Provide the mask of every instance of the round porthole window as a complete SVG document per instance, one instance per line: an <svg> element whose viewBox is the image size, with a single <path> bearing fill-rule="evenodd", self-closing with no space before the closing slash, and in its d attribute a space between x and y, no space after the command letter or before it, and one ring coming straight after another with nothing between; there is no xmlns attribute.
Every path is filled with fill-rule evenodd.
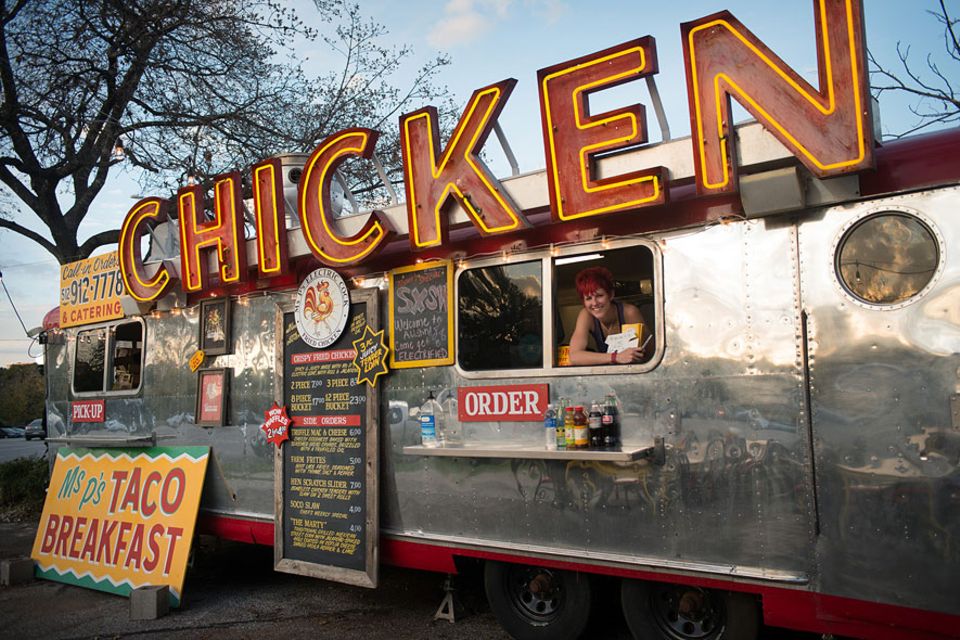
<svg viewBox="0 0 960 640"><path fill-rule="evenodd" d="M890 305L906 302L924 290L937 273L940 257L939 243L932 230L917 217L897 211L885 211L863 218L846 231L838 245L836 260L837 273L845 289L854 297L869 304Z"/></svg>

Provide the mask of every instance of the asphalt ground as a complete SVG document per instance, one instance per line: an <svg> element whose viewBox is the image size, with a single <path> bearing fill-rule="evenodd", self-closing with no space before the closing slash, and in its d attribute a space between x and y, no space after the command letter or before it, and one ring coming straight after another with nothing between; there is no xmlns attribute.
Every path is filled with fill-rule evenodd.
<svg viewBox="0 0 960 640"><path fill-rule="evenodd" d="M479 571L469 571L456 578L456 623L433 619L443 599L444 575L382 566L378 589L367 589L273 571L273 549L201 537L198 542L187 575L182 606L151 622L130 620L130 601L123 597L44 580L0 588L0 638L86 639L157 638L284 640L307 637L343 640L410 640L427 638L442 640L508 640L487 605ZM591 640L631 640L619 609L619 592L614 581L600 583L591 625L584 637ZM29 556L37 523L22 523L0 523L0 559ZM761 640L813 640L820 636L765 627Z"/></svg>
<svg viewBox="0 0 960 640"><path fill-rule="evenodd" d="M499 640L507 638L488 609L479 580L464 580L456 595L460 602L457 623L432 619L444 596L442 575L382 566L379 588L368 589L274 572L271 548L201 538L186 577L183 606L156 620L131 621L128 598L44 580L0 588L0 638L78 639L83 638L234 638L264 640L308 637L375 640L400 640L421 638ZM0 523L0 558L29 556L36 523Z"/></svg>
<svg viewBox="0 0 960 640"><path fill-rule="evenodd" d="M45 457L47 454L47 446L45 441L36 439L28 441L23 438L4 438L0 440L0 462L4 462L21 457Z"/></svg>

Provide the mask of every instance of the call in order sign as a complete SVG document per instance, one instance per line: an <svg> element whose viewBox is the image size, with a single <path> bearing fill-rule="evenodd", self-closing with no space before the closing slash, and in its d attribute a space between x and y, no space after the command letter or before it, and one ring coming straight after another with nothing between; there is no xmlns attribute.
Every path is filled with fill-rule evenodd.
<svg viewBox="0 0 960 640"><path fill-rule="evenodd" d="M60 291L60 327L67 327L88 324L124 317L120 298L125 293L124 284L120 272L117 251L62 265Z"/></svg>

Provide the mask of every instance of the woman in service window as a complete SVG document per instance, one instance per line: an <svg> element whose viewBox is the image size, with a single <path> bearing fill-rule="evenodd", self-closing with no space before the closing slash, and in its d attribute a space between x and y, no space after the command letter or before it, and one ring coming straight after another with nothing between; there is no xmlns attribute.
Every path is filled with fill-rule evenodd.
<svg viewBox="0 0 960 640"><path fill-rule="evenodd" d="M575 278L575 285L585 307L578 314L575 328L569 344L570 364L577 365L628 364L642 362L646 357L645 347L650 344L647 338L651 334L638 307L615 300L615 287L612 273L605 267L592 267L580 271ZM617 351L608 352L607 336L622 333L624 325L639 324L642 330L638 332L641 342L640 347L630 347ZM592 335L597 351L588 351L588 342Z"/></svg>

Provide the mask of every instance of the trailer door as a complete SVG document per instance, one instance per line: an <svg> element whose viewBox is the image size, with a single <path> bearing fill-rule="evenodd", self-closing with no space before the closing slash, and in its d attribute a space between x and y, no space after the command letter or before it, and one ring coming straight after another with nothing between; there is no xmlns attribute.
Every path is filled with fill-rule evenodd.
<svg viewBox="0 0 960 640"><path fill-rule="evenodd" d="M956 187L813 211L797 225L802 303L804 313L811 429L818 508L817 589L833 594L944 611L955 610L960 564L960 521L957 511L960 482L957 467L960 442L956 411L960 366L960 263L955 254L960 241Z"/></svg>

